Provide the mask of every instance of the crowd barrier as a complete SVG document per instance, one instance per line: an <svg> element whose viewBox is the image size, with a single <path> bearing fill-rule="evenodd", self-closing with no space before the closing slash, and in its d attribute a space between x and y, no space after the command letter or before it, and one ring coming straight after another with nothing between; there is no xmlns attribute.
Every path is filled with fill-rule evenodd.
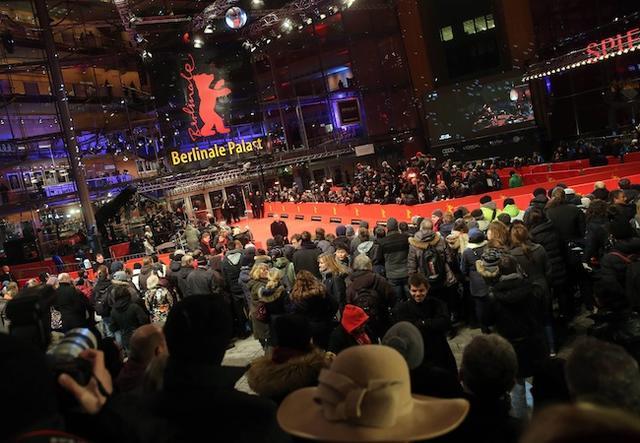
<svg viewBox="0 0 640 443"><path fill-rule="evenodd" d="M516 170L521 174L537 173L558 171L575 170L585 169L590 167L589 159L579 159L553 163L545 163L537 165L523 166L520 168L503 168L498 171L499 175L508 175L510 170ZM625 155L624 162L640 161L640 152L636 152ZM608 165L620 164L619 157L607 156Z"/></svg>
<svg viewBox="0 0 640 443"><path fill-rule="evenodd" d="M283 219L308 220L326 223L358 225L362 220L366 220L371 225L394 216L399 221L410 221L413 216L430 216L434 210L453 211L460 206L466 206L470 211L480 206L479 202L480 194L466 197L411 206L391 204L387 205L373 204L352 204L348 205L332 203L265 203L266 216L280 215ZM608 189L616 189L619 178L611 176L610 172L603 172L564 180L562 181L580 194L587 194L592 191L594 181L604 181ZM518 207L523 209L528 207L532 197L532 191L539 185L531 185L518 188L500 190L489 193L501 210L504 199L509 197L514 199ZM631 181L636 183L640 182L640 174L626 175ZM545 188L551 188L555 182L549 182ZM640 168L636 167L634 172L640 172Z"/></svg>

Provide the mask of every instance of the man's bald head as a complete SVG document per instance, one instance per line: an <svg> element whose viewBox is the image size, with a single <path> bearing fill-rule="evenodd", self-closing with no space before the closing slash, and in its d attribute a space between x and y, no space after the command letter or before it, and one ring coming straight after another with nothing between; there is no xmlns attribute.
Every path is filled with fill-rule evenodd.
<svg viewBox="0 0 640 443"><path fill-rule="evenodd" d="M164 335L162 329L158 326L154 324L148 324L142 326L135 330L130 340L130 349L129 358L135 361L146 365L156 356L167 353L167 348Z"/></svg>

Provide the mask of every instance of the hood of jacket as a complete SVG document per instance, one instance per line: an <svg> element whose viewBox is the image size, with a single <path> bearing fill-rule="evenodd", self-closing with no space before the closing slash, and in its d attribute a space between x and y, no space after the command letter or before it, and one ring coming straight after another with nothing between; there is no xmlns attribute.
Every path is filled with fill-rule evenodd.
<svg viewBox="0 0 640 443"><path fill-rule="evenodd" d="M284 269L289 265L290 261L285 257L280 257L276 259L274 263L274 267L278 269Z"/></svg>
<svg viewBox="0 0 640 443"><path fill-rule="evenodd" d="M527 299L530 295L530 291L524 277L521 273L517 272L512 274L502 275L492 287L495 298L501 302L507 304L512 304L519 303Z"/></svg>
<svg viewBox="0 0 640 443"><path fill-rule="evenodd" d="M553 224L550 220L546 220L546 221L530 229L530 234L533 235L549 231L550 230L554 230Z"/></svg>
<svg viewBox="0 0 640 443"><path fill-rule="evenodd" d="M357 252L360 254L368 254L374 244L374 241L370 240L362 242L357 246Z"/></svg>
<svg viewBox="0 0 640 443"><path fill-rule="evenodd" d="M280 364L273 362L269 356L262 356L252 362L250 368L247 372L247 380L249 385L258 395L274 399L281 399L289 393L297 389L317 385L319 372L328 365L324 352L318 349L314 349L310 352L290 359Z"/></svg>
<svg viewBox="0 0 640 443"><path fill-rule="evenodd" d="M522 247L518 246L519 247L512 248L508 253L514 256L519 257L526 256ZM543 248L540 244L534 243L528 243L527 247L528 246L532 254L533 253L537 251L542 248Z"/></svg>
<svg viewBox="0 0 640 443"><path fill-rule="evenodd" d="M285 288L281 285L273 289L268 289L265 287L260 290L259 299L265 303L270 303L275 301L281 298L285 292Z"/></svg>
<svg viewBox="0 0 640 443"><path fill-rule="evenodd" d="M121 312L126 311L129 306L131 303L131 297L129 293L130 292L121 292L118 297L114 297L113 308L116 310Z"/></svg>
<svg viewBox="0 0 640 443"><path fill-rule="evenodd" d="M436 246L441 240L441 236L438 232L428 231L417 231L414 237L409 238L409 244L419 249L426 249L432 246Z"/></svg>
<svg viewBox="0 0 640 443"><path fill-rule="evenodd" d="M228 263L233 266L237 266L240 262L241 259L243 255L243 251L239 249L229 250L225 255L224 260Z"/></svg>
<svg viewBox="0 0 640 443"><path fill-rule="evenodd" d="M470 242L467 244L468 248L473 249L481 248L487 245L487 241L485 239L484 241L477 243Z"/></svg>

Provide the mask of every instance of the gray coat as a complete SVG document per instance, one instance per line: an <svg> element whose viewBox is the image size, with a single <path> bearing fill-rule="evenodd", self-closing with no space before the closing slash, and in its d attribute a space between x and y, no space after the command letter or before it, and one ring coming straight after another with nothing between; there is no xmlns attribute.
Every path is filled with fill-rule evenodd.
<svg viewBox="0 0 640 443"><path fill-rule="evenodd" d="M484 241L480 243L469 243L467 248L463 251L461 261L461 271L469 280L471 295L475 297L484 297L488 295L489 291L488 287L483 277L478 272L476 268L476 261L480 260L483 253L486 247L487 241Z"/></svg>

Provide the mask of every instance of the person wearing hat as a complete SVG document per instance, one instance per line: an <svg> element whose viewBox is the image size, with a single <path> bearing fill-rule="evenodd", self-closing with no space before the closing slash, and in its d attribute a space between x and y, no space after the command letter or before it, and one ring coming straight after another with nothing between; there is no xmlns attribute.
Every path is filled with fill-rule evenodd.
<svg viewBox="0 0 640 443"><path fill-rule="evenodd" d="M426 349L419 329L409 322L401 321L392 326L382 339L382 344L393 348L402 354L406 361L410 371L411 385L411 393L440 398L458 398L462 396L462 391L457 375L434 365L424 359L425 354L430 349Z"/></svg>
<svg viewBox="0 0 640 443"><path fill-rule="evenodd" d="M581 205L581 200L580 196L576 195L576 193L574 189L568 187L564 189L566 200L567 203L579 206Z"/></svg>
<svg viewBox="0 0 640 443"><path fill-rule="evenodd" d="M394 324L401 321L410 322L419 329L422 335L425 349L425 361L443 369L453 374L457 374L457 366L446 336L451 327L449 312L444 302L431 294L429 283L424 275L417 273L409 276L410 299L396 304L393 313Z"/></svg>
<svg viewBox="0 0 640 443"><path fill-rule="evenodd" d="M329 366L329 360L325 352L312 345L309 324L305 317L294 314L287 314L276 317L272 323L274 345L270 353L254 360L246 374L249 387L260 396L269 398L279 404L288 394L299 388L317 386L320 370Z"/></svg>
<svg viewBox="0 0 640 443"><path fill-rule="evenodd" d="M346 226L341 224L336 227L335 233L336 237L333 243L335 248L337 249L339 245L345 246L345 250L350 253L350 239L347 238L346 233Z"/></svg>
<svg viewBox="0 0 640 443"><path fill-rule="evenodd" d="M481 260L476 261L476 268L478 272L485 280L490 289L492 303L487 311L487 324L494 326L496 332L509 341L514 348L518 359L518 377L512 398L515 416L524 417L526 413L526 404L524 384L524 378L533 375L534 368L549 355L541 322L539 318L539 305L530 282L523 274L515 258L499 249L488 248L483 252Z"/></svg>
<svg viewBox="0 0 640 443"><path fill-rule="evenodd" d="M348 348L336 357L330 368L321 370L318 387L299 389L288 395L278 409L277 420L283 430L294 436L312 440L352 442L403 442L429 439L444 435L453 430L464 420L469 408L468 401L461 399L434 399L411 394L409 369L403 356L393 348L379 345L365 345Z"/></svg>
<svg viewBox="0 0 640 443"><path fill-rule="evenodd" d="M407 260L409 249L409 239L405 234L400 232L398 222L395 218L392 217L387 220L387 233L385 237L379 240L378 256L378 260L384 267L387 280L394 290L397 301L408 299L409 296L407 284L408 277L407 264Z"/></svg>
<svg viewBox="0 0 640 443"><path fill-rule="evenodd" d="M343 310L340 323L332 332L330 336L327 351L337 354L348 347L368 344L372 343L372 334L367 326L369 317L363 309L356 305L346 304Z"/></svg>

